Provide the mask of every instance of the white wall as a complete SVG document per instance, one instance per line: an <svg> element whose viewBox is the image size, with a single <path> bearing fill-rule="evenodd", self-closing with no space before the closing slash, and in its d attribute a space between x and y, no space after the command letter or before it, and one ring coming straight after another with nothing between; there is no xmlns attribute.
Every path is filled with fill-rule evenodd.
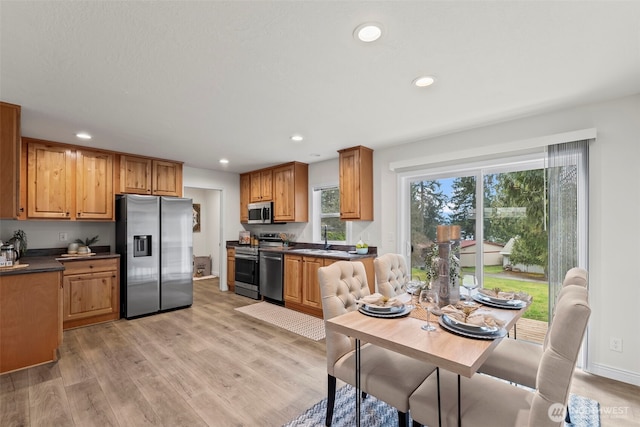
<svg viewBox="0 0 640 427"><path fill-rule="evenodd" d="M201 225L200 232L193 232L193 256L212 256L212 274L219 276L221 258L220 225L220 200L221 190L204 189L185 187L183 193L185 198L191 198L194 204L200 204L201 210Z"/></svg>
<svg viewBox="0 0 640 427"><path fill-rule="evenodd" d="M206 170L188 167L183 167L183 186L192 190L198 189L211 190L220 190L217 203L219 203L221 215L219 219L218 244L217 253L219 254L217 263L218 265L220 281L220 287L223 291L228 289L226 282L227 278L225 241L230 240L237 240L239 231L244 229L240 223L239 208L240 200L239 175L234 173ZM210 201L206 201L214 206L216 202Z"/></svg>
<svg viewBox="0 0 640 427"><path fill-rule="evenodd" d="M640 95L558 111L554 113L526 118L376 151L374 155L374 194L375 220L373 226L369 227L373 244L379 243L381 253L400 250L401 243L393 238L397 232L397 209L389 208L398 198L398 181L395 173L388 168L391 163L440 156L465 158L465 152L490 155L496 146L508 151L510 146L515 150L521 149L523 140L590 128L597 128L597 140L590 148L589 236L590 240L589 259L591 316L588 340L589 358L587 366L594 373L640 385L640 317L636 315L640 297L640 280L635 271L635 247L640 238L640 228L636 223L640 209L640 168L638 164L640 160ZM623 338L623 353L618 353L609 349L610 337Z"/></svg>

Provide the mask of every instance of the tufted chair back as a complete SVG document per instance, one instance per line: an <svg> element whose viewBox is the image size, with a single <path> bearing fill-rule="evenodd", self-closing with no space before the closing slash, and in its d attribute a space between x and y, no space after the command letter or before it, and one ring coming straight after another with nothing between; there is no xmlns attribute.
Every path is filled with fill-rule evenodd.
<svg viewBox="0 0 640 427"><path fill-rule="evenodd" d="M563 287L570 285L576 285L584 287L587 287L588 283L588 274L587 270L577 267L575 267L568 270L563 281Z"/></svg>
<svg viewBox="0 0 640 427"><path fill-rule="evenodd" d="M402 287L406 282L410 280L411 276L404 257L399 254L388 253L377 257L374 261L375 276L376 276L377 291L383 295L390 298L403 292Z"/></svg>
<svg viewBox="0 0 640 427"><path fill-rule="evenodd" d="M318 273L322 302L323 315L326 320L357 309L356 300L370 294L364 265L360 262L338 261L328 266L319 268ZM338 359L355 348L355 342L345 335L326 330L327 371L328 375L334 375L334 365Z"/></svg>
<svg viewBox="0 0 640 427"><path fill-rule="evenodd" d="M563 297L558 299L554 319L548 331L548 342L541 358L536 380L536 391L533 398L529 418L529 426L557 426L564 425L564 422L553 422L548 415L550 406L558 403L566 406L572 378L583 338L591 312L588 302L588 292L585 287L578 285L568 285L563 290Z"/></svg>

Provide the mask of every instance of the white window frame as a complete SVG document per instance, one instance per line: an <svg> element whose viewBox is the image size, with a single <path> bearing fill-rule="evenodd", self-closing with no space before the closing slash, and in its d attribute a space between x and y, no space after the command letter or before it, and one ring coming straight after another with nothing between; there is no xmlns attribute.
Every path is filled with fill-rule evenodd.
<svg viewBox="0 0 640 427"><path fill-rule="evenodd" d="M321 190L335 188L339 188L339 184L328 184L312 187L312 241L318 243L324 243L321 227ZM328 241L328 243L335 244L346 244L351 241L352 229L352 221L345 221L345 231L346 241Z"/></svg>

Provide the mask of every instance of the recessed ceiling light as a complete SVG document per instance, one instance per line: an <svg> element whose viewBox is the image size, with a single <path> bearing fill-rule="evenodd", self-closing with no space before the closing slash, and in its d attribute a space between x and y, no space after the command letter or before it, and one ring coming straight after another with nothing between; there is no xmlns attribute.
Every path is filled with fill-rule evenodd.
<svg viewBox="0 0 640 427"><path fill-rule="evenodd" d="M435 78L431 76L423 76L416 78L413 82L414 85L418 87L427 87L431 85L435 82Z"/></svg>
<svg viewBox="0 0 640 427"><path fill-rule="evenodd" d="M92 137L91 135L85 132L80 132L76 134L76 137L82 139L86 140L90 140Z"/></svg>
<svg viewBox="0 0 640 427"><path fill-rule="evenodd" d="M299 142L303 140L304 139L302 135L296 134L295 134L290 137L290 138L292 141Z"/></svg>
<svg viewBox="0 0 640 427"><path fill-rule="evenodd" d="M229 162L229 160L225 158L223 158L219 160L219 163L224 164L228 164Z"/></svg>
<svg viewBox="0 0 640 427"><path fill-rule="evenodd" d="M354 36L356 39L366 43L369 43L377 40L381 37L382 33L382 28L381 24L368 22L360 25L356 28L354 32Z"/></svg>
<svg viewBox="0 0 640 427"><path fill-rule="evenodd" d="M311 153L310 156L313 157L320 157L321 155L317 153Z"/></svg>

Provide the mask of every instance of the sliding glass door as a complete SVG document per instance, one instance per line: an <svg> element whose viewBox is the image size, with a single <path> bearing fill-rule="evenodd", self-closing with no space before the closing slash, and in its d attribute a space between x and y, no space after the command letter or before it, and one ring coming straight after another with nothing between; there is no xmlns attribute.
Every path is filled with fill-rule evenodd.
<svg viewBox="0 0 640 427"><path fill-rule="evenodd" d="M526 338L540 343L543 339L548 319L548 293L547 268L548 252L546 220L546 187L543 155L471 166L455 170L426 171L403 177L408 222L405 234L410 240L409 248L412 276L428 281L429 264L434 252L437 226L443 224L460 226L461 237L459 259L462 275L474 276L480 287L515 291L522 290L534 296L534 303L524 316L532 321L531 332ZM460 292L464 295L468 292L463 288Z"/></svg>

